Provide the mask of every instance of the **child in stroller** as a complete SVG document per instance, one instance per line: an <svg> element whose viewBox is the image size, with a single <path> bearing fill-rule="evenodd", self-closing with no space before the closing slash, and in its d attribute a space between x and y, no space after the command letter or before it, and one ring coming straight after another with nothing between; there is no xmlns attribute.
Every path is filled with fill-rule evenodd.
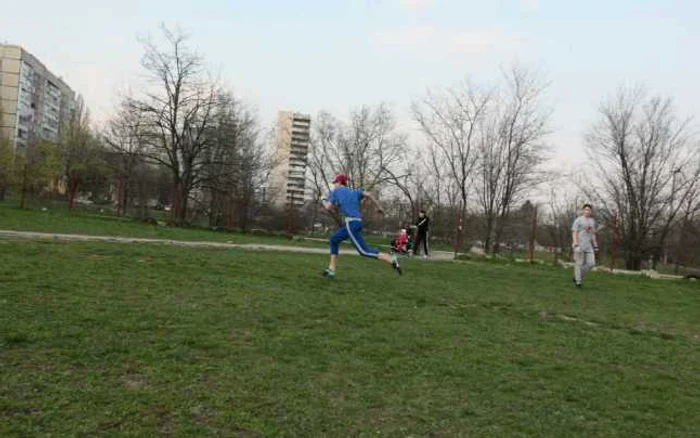
<svg viewBox="0 0 700 438"><path fill-rule="evenodd" d="M392 252L404 255L411 255L413 250L414 242L414 237L411 229L406 223L399 232L399 234L391 241Z"/></svg>

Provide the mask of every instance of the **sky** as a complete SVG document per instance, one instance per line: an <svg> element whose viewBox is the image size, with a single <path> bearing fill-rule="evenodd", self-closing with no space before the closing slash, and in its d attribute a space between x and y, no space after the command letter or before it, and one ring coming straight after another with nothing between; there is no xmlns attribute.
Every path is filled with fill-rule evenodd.
<svg viewBox="0 0 700 438"><path fill-rule="evenodd" d="M139 63L144 51L139 39L158 35L160 24L185 30L211 70L240 97L256 109L262 123L273 123L278 110L293 110L314 115L323 109L344 118L352 108L386 102L393 108L399 123L417 147L422 141L410 114L410 105L430 88L455 86L466 78L485 85L498 79L501 70L515 62L544 73L551 84L547 93L547 104L552 108L551 134L547 139L552 148L552 163L559 167L576 167L584 158L584 134L596 118L598 104L621 85L644 85L653 93L673 97L681 116L700 118L700 3L696 0L590 0L583 2L564 0L247 0L99 0L38 0L5 4L0 15L0 41L25 47L84 97L96 122L105 121L114 109L120 92L137 85L142 73Z"/></svg>

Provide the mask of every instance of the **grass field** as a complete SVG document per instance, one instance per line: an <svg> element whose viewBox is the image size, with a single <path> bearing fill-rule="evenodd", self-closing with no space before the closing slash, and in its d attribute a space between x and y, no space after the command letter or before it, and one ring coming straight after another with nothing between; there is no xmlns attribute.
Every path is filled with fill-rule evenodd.
<svg viewBox="0 0 700 438"><path fill-rule="evenodd" d="M189 249L149 245L7 242L0 242L0 436L403 436L616 436L627 437L694 436L700 429L700 318L699 284L593 274L582 291L570 287L570 272L547 267L497 264L407 261L403 278L386 266L357 257L342 257L338 279L329 282L318 275L326 260L323 256L275 253Z"/></svg>
<svg viewBox="0 0 700 438"><path fill-rule="evenodd" d="M52 207L43 212L40 208L20 209L12 202L0 202L0 229L7 230L114 236L190 241L230 242L239 244L256 243L289 245L328 248L327 237L320 236L314 240L298 236L293 239L287 237L254 233L227 232L213 231L203 228L182 228L150 225L133 219L116 217L110 210L100 214L99 209L77 208L71 211L64 207ZM366 241L371 245L387 248L390 239L369 235ZM438 245L437 249L450 249L445 245ZM349 241L343 244L350 246Z"/></svg>
<svg viewBox="0 0 700 438"><path fill-rule="evenodd" d="M62 205L50 205L44 212L39 204L30 209L19 209L14 201L0 202L0 229L20 231L50 232L57 233L117 236L161 239L227 242L242 243L289 244L314 247L327 247L327 236L316 235L314 240L300 234L294 240L281 236L248 233L211 231L205 228L180 228L164 226L154 226L129 218L117 217L110 208L101 213L98 207L87 208L80 206L71 211ZM392 237L369 234L364 237L370 245L387 250ZM441 242L431 242L431 250L452 252L452 245ZM344 242L348 247L350 242Z"/></svg>
<svg viewBox="0 0 700 438"><path fill-rule="evenodd" d="M79 209L72 212L64 208L52 208L45 211L38 209L19 209L8 203L0 203L0 229L20 231L28 231L75 234L114 236L191 241L202 241L229 242L242 244L251 243L281 244L320 247L326 247L326 243L303 240L293 240L279 236L250 234L230 232L218 232L200 228L180 228L164 226L155 226L127 218L119 218L110 213L100 214L98 210L90 211Z"/></svg>

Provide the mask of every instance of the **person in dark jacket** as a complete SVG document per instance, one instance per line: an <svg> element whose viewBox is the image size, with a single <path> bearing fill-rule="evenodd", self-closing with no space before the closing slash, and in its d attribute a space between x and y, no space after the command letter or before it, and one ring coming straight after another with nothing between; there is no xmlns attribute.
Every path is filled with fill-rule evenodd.
<svg viewBox="0 0 700 438"><path fill-rule="evenodd" d="M416 234L416 238L414 248L414 254L416 255L420 252L421 243L423 246L424 254L424 258L427 258L429 254L428 246L429 230L429 226L430 220L424 209L419 212L419 217L415 225L417 229Z"/></svg>

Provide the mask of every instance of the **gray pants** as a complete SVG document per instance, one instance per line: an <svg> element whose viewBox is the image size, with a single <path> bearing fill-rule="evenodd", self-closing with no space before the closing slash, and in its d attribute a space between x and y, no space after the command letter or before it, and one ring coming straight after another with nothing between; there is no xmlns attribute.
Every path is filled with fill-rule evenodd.
<svg viewBox="0 0 700 438"><path fill-rule="evenodd" d="M578 251L574 253L574 259L575 265L574 274L574 278L576 282L581 282L583 278L595 265L595 252L586 252Z"/></svg>

